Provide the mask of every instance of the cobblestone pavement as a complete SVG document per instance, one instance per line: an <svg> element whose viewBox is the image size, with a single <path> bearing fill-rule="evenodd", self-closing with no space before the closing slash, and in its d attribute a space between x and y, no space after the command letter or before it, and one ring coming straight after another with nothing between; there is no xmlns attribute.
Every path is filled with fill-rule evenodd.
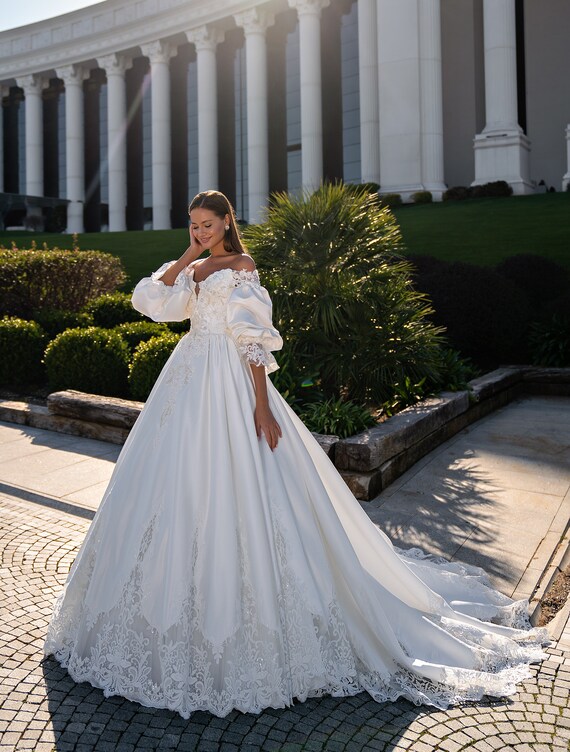
<svg viewBox="0 0 570 752"><path fill-rule="evenodd" d="M198 711L188 721L169 711L146 708L118 697L108 698L86 683L76 684L52 657L42 658L42 644L55 593L60 589L93 514L87 509L79 516L63 510L59 504L30 493L27 498L0 496L1 576L0 613L3 624L0 647L0 752L15 750L98 752L133 752L137 750L197 750L201 752L266 750L270 752L327 751L333 752L392 751L430 752L434 750L484 752L511 750L518 752L541 752L570 749L570 636L568 628L560 643L548 649L549 659L533 670L533 677L520 686L519 693L508 701L488 701L444 711L415 706L405 700L378 705L365 693L346 699L325 698L310 700L282 710L268 710L259 715L234 712L222 719Z"/></svg>

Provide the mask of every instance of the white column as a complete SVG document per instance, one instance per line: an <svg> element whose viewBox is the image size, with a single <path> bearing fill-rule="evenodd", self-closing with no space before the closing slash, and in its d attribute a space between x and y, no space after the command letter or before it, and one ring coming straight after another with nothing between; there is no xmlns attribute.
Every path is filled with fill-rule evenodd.
<svg viewBox="0 0 570 752"><path fill-rule="evenodd" d="M562 186L562 190L564 191L568 190L568 186L570 185L570 124L568 124L565 131L566 136L567 154L567 172L563 177Z"/></svg>
<svg viewBox="0 0 570 752"><path fill-rule="evenodd" d="M170 82L169 61L175 51L171 45L162 41L155 41L140 47L144 56L148 57L151 65L151 120L152 142L152 206L153 230L171 229L171 127Z"/></svg>
<svg viewBox="0 0 570 752"><path fill-rule="evenodd" d="M198 90L197 95L198 117L199 191L218 188L218 133L216 47L223 39L223 34L218 29L206 26L202 26L186 33L189 42L195 45L197 57L197 70Z"/></svg>
<svg viewBox="0 0 570 752"><path fill-rule="evenodd" d="M32 74L18 79L18 85L23 87L25 99L25 139L26 161L26 186L25 191L28 196L44 196L43 151L43 114L42 91L46 84L39 76Z"/></svg>
<svg viewBox="0 0 570 752"><path fill-rule="evenodd" d="M444 180L443 124L442 73L441 28L441 15L440 0L420 0L418 4L419 16L420 94L421 124L422 183L425 190L431 191L435 200L440 200L446 188Z"/></svg>
<svg viewBox="0 0 570 752"><path fill-rule="evenodd" d="M107 82L108 175L109 195L109 231L126 231L127 171L126 135L127 125L127 106L125 72L129 62L123 57L117 54L111 54L97 59L98 66L106 70Z"/></svg>
<svg viewBox="0 0 570 752"><path fill-rule="evenodd" d="M361 182L369 182L380 183L379 117L378 102L378 65L376 0L358 0L359 88L360 110L361 166Z"/></svg>
<svg viewBox="0 0 570 752"><path fill-rule="evenodd" d="M82 233L84 229L83 213L85 192L84 129L84 115L83 84L86 74L79 66L73 65L56 70L58 77L64 81L65 89L65 127L66 149L66 197L70 202L67 207L67 233Z"/></svg>
<svg viewBox="0 0 570 752"><path fill-rule="evenodd" d="M245 33L246 51L247 124L248 174L248 196L249 212L248 221L253 224L264 221L268 203L269 187L268 114L267 71L266 29L275 19L263 10L255 8L234 16L237 25L243 27Z"/></svg>
<svg viewBox="0 0 570 752"><path fill-rule="evenodd" d="M323 178L323 145L321 96L322 98L321 67L320 21L321 10L329 4L329 0L288 0L289 6L297 10L299 21L300 55L301 138L302 186L304 190L312 191L318 188Z"/></svg>
<svg viewBox="0 0 570 752"><path fill-rule="evenodd" d="M4 191L4 124L3 101L6 96L8 96L9 88L0 84L0 193ZM1 219L0 222L0 227L1 226Z"/></svg>
<svg viewBox="0 0 570 752"><path fill-rule="evenodd" d="M529 175L529 163L530 141L523 133L518 123L515 9L515 0L483 0L486 125L483 132L475 137L475 185L503 179L512 185L514 193L528 193L533 191Z"/></svg>
<svg viewBox="0 0 570 752"><path fill-rule="evenodd" d="M422 178L422 153L419 44L419 23L418 0L377 0L378 57L381 193L400 193L405 201L415 192L423 189Z"/></svg>

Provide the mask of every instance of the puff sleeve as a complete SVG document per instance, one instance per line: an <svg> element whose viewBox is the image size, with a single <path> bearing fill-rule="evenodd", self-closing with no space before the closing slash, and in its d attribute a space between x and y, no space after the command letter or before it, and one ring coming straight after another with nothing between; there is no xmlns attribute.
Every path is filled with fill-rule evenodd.
<svg viewBox="0 0 570 752"><path fill-rule="evenodd" d="M271 351L280 350L284 344L278 331L272 325L272 305L270 297L266 289L260 285L256 271L249 273L242 273L243 278L230 294L228 305L228 327L242 357L250 363L265 366L266 372L270 373L278 369L278 365ZM247 279L248 274L251 278Z"/></svg>
<svg viewBox="0 0 570 752"><path fill-rule="evenodd" d="M133 292L131 302L135 309L157 322L182 321L190 317L192 310L195 295L190 281L190 277L193 270L184 270L177 275L174 285L170 286L159 280L163 273L175 262L171 261L165 263L149 277L143 278L136 286Z"/></svg>

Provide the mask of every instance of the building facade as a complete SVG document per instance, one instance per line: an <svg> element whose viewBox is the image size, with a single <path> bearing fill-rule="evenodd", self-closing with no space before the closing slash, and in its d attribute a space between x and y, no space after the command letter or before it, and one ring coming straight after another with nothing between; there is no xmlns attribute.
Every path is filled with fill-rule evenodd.
<svg viewBox="0 0 570 752"><path fill-rule="evenodd" d="M197 191L213 187L224 191L236 206L238 217L251 222L261 221L271 192L313 189L324 179L379 183L382 193L400 193L405 200L418 190L430 190L438 200L446 187L505 180L521 195L549 185L559 190L570 181L570 78L567 74L570 4L565 0L197 0L106 0L98 5L0 34L0 129L0 194L67 200L67 231L184 227L188 201ZM30 199L28 213L41 212Z"/></svg>

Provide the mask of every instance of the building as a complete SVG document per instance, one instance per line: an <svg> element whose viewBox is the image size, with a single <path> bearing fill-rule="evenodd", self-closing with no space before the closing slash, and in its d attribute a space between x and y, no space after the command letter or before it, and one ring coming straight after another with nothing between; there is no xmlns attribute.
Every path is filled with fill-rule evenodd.
<svg viewBox="0 0 570 752"><path fill-rule="evenodd" d="M430 190L438 200L446 187L506 179L517 193L529 193L544 185L559 188L570 181L570 78L567 74L570 4L565 0L107 0L98 5L0 34L0 85L2 98L0 192L20 195L27 204L28 219L42 212L47 199L67 199L67 231L184 227L188 200L199 190L212 187L222 189L235 204L238 216L253 223L262 219L271 191L312 189L324 179L379 183L383 192L398 192L407 200L417 190Z"/></svg>

